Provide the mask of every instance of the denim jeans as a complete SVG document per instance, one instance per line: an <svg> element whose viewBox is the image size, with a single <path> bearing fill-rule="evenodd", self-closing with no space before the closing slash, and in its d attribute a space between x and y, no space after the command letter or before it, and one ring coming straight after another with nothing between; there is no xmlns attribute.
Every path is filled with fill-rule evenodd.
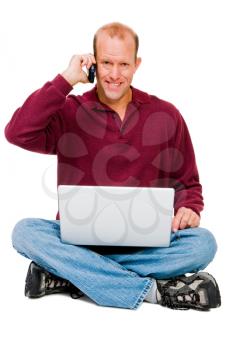
<svg viewBox="0 0 233 350"><path fill-rule="evenodd" d="M213 259L217 249L217 245L213 234L205 228L188 228L172 233L171 244L169 248L139 247L127 247L79 246L60 242L60 221L35 218L27 218L19 221L14 227L12 237L13 246L19 253L35 262L48 271L71 282L98 305L132 309L138 309L152 285L152 278L159 279L165 279L191 272L196 272L205 268Z"/></svg>

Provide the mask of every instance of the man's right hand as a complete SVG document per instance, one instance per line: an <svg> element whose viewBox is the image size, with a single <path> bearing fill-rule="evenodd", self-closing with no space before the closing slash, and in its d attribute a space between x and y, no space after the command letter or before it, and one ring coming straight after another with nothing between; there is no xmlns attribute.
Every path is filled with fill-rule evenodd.
<svg viewBox="0 0 233 350"><path fill-rule="evenodd" d="M72 86L80 82L83 83L87 83L89 82L88 77L86 73L83 69L82 69L85 65L88 70L90 68L92 64L96 64L96 62L95 58L93 54L84 54L80 55L73 55L66 70L61 74Z"/></svg>

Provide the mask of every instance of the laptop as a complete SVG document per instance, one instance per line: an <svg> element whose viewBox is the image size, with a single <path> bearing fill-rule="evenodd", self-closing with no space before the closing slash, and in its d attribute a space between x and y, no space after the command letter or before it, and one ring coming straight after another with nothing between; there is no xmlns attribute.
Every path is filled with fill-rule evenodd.
<svg viewBox="0 0 233 350"><path fill-rule="evenodd" d="M60 218L60 226L61 240L65 243L77 245L113 246L168 247L170 244L174 197L174 188L168 188L142 187L108 186L58 185L58 202Z"/></svg>

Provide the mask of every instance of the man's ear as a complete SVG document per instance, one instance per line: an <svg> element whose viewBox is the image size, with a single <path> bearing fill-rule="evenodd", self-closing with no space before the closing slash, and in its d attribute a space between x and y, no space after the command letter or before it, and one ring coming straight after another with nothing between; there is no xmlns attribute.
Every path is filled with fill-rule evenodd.
<svg viewBox="0 0 233 350"><path fill-rule="evenodd" d="M138 57L136 58L135 67L135 73L136 71L140 65L142 60L140 57Z"/></svg>

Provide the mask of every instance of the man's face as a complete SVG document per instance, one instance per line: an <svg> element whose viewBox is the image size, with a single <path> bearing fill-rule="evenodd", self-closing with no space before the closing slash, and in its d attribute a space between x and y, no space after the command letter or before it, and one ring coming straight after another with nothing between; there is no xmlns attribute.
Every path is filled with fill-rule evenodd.
<svg viewBox="0 0 233 350"><path fill-rule="evenodd" d="M97 54L96 60L97 64L97 91L101 100L111 103L116 103L126 96L130 91L130 87L134 74L140 63L140 58L135 59L135 43L133 37L126 33L124 40L117 37L112 38L106 33L99 33L96 44Z"/></svg>

